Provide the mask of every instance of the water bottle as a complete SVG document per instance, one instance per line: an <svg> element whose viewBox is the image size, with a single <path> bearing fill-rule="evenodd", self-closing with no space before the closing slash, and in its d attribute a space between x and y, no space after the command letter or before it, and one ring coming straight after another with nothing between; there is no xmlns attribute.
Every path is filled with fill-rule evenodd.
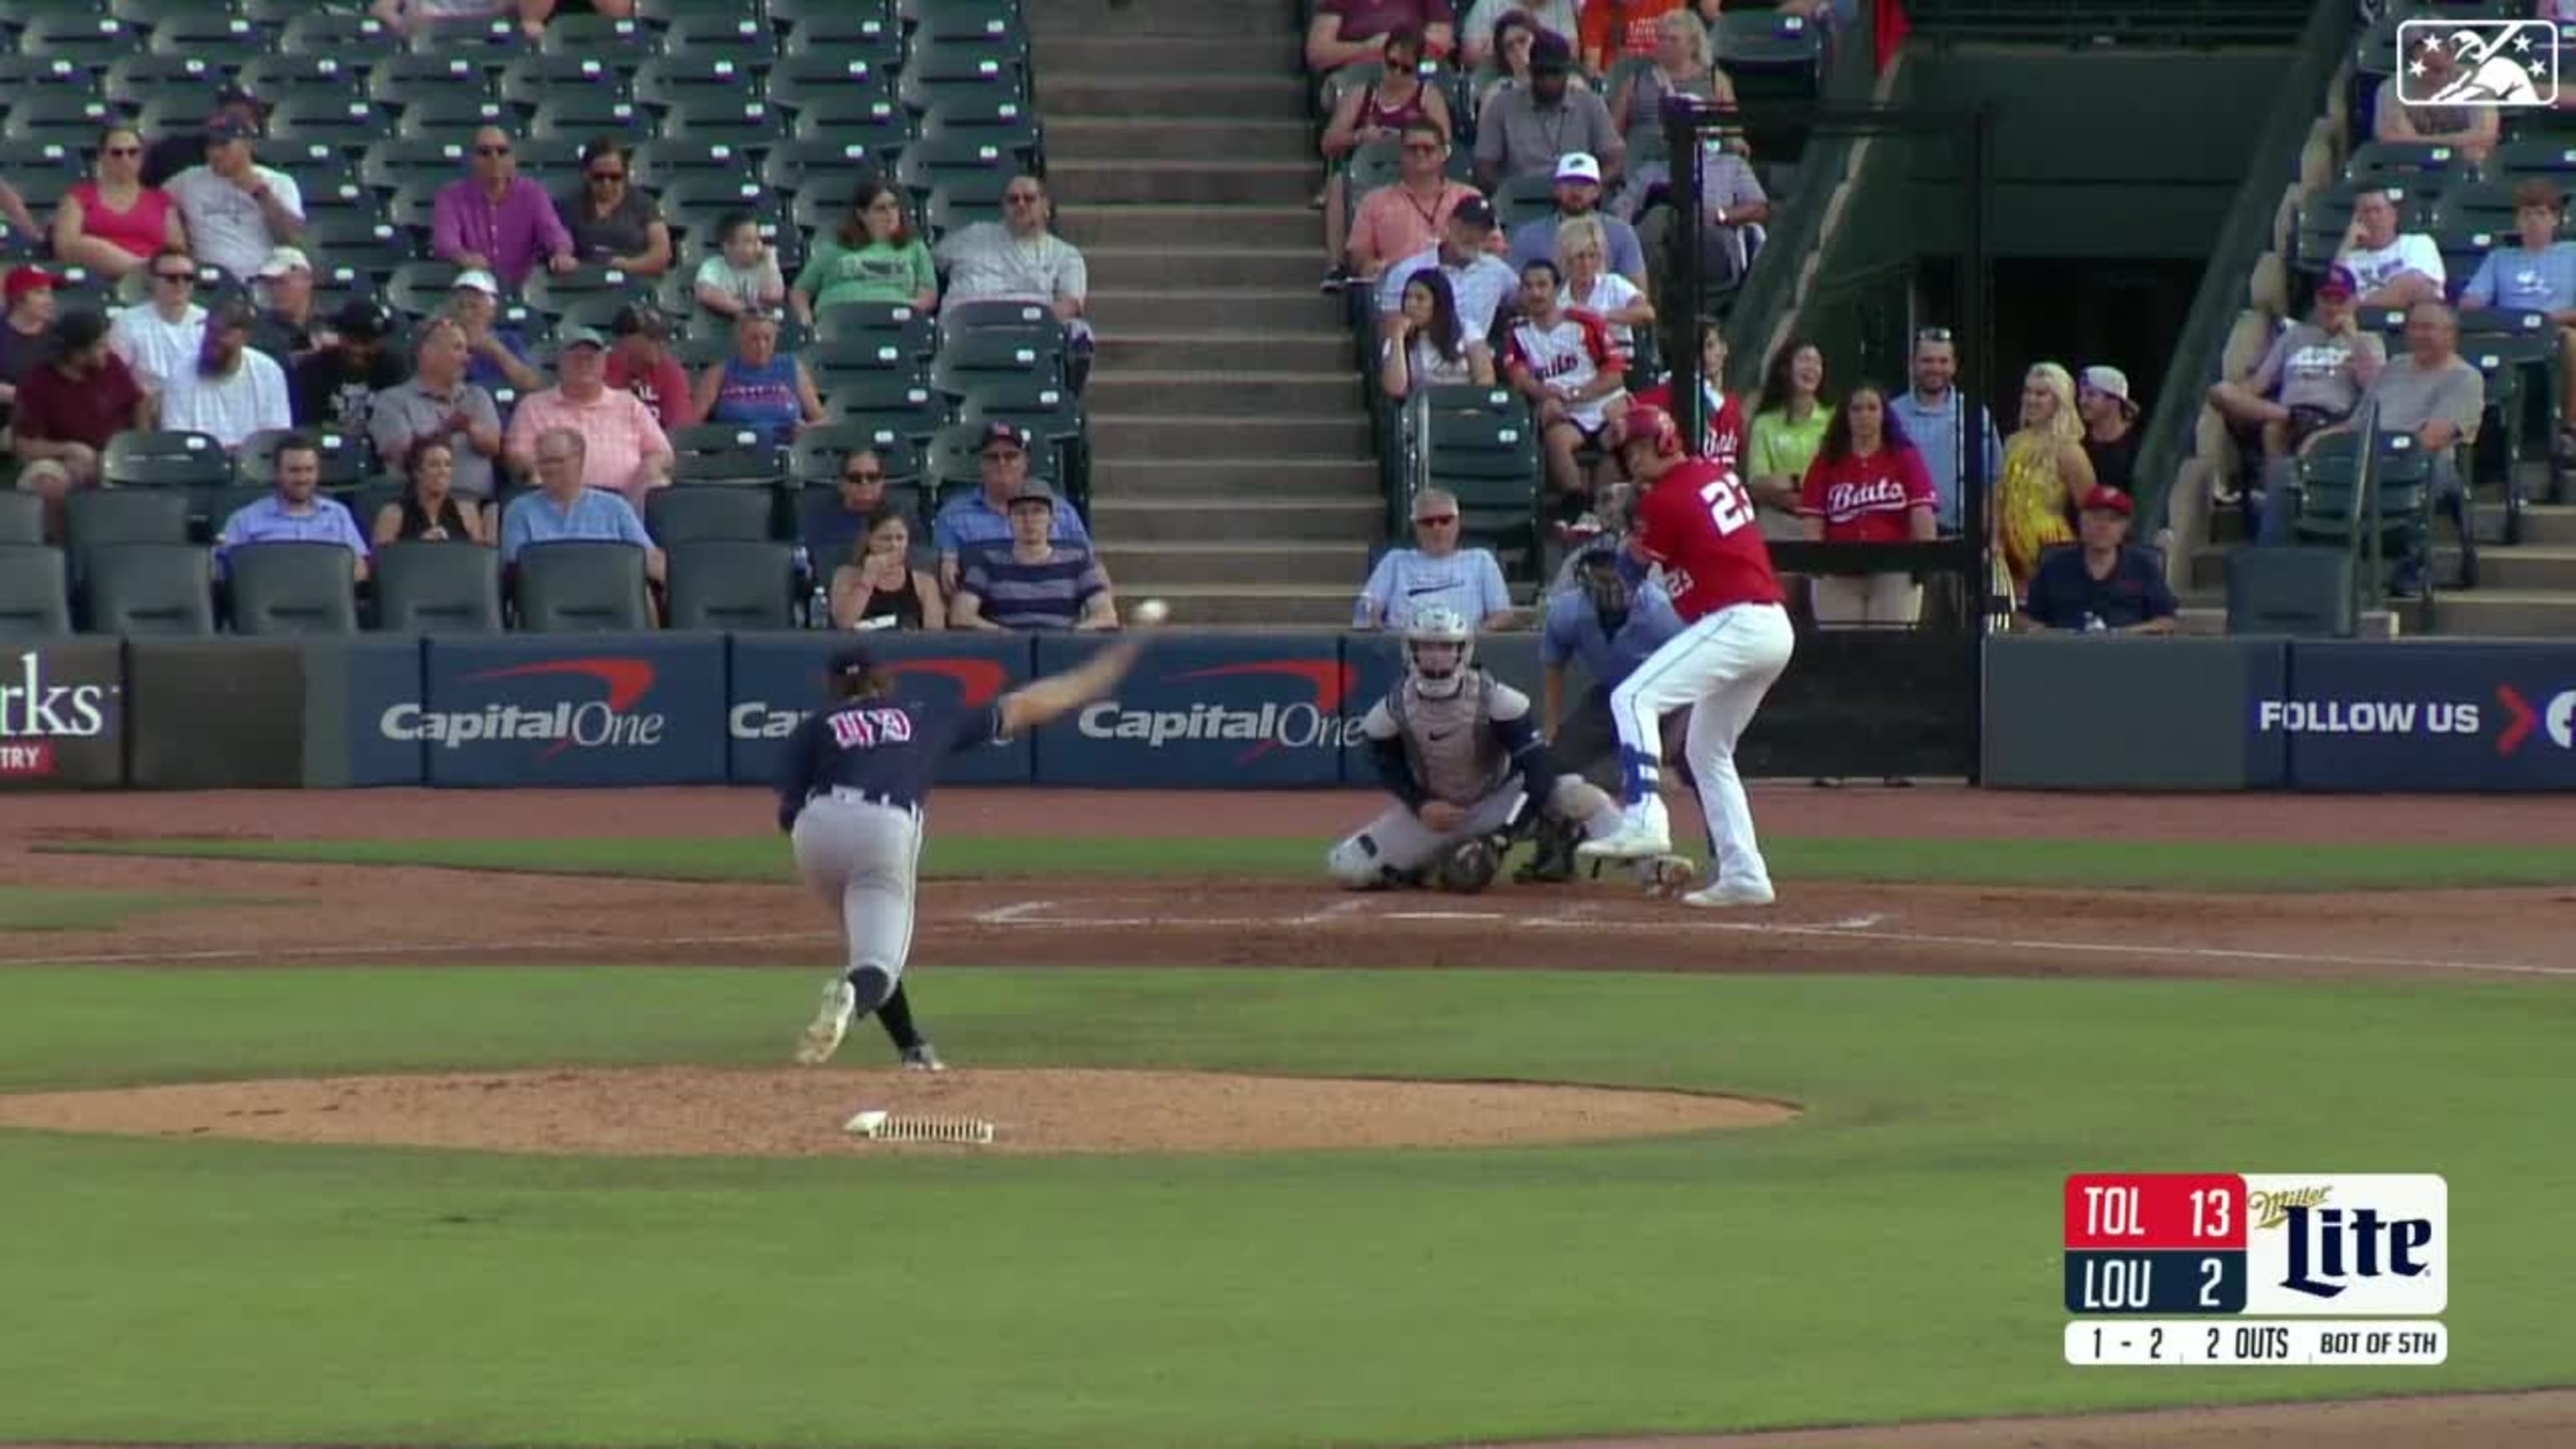
<svg viewBox="0 0 2576 1449"><path fill-rule="evenodd" d="M806 627L810 629L826 629L830 624L828 586L826 581L814 573L808 549L800 543L793 552L795 576L808 582L812 586L807 602Z"/></svg>
<svg viewBox="0 0 2576 1449"><path fill-rule="evenodd" d="M2087 612L2084 621L2084 632L2091 633L2109 632L2107 624L2098 613Z"/></svg>

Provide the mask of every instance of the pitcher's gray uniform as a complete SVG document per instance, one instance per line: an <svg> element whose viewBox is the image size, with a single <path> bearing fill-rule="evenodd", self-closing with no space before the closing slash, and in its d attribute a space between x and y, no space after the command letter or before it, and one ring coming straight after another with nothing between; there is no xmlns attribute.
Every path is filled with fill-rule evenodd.
<svg viewBox="0 0 2576 1449"><path fill-rule="evenodd" d="M1451 848L1498 834L1515 823L1526 800L1536 797L1545 813L1606 832L1619 824L1618 806L1606 793L1574 776L1556 772L1526 695L1472 665L1472 629L1455 610L1436 608L1419 615L1405 634L1406 676L1363 720L1362 732L1387 788L1399 802L1329 851L1326 870L1339 883L1354 890L1415 883ZM1458 819L1442 827L1425 820L1424 811L1435 806L1459 811Z"/></svg>

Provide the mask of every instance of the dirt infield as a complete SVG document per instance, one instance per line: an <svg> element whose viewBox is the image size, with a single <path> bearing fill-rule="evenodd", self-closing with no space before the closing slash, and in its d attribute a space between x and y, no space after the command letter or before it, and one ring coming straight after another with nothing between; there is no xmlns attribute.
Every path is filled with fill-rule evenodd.
<svg viewBox="0 0 2576 1449"><path fill-rule="evenodd" d="M2078 975L2576 979L2576 889L2257 897L1783 882L1779 908L1744 916L1695 913L1607 888L1498 889L1478 898L1341 895L1315 883L1202 879L1154 882L1003 877L927 884L915 957L922 965L1179 964ZM783 846L777 884L715 885L45 854L46 842L167 837L402 838L768 835L769 801L751 790L474 793L417 791L13 797L0 812L0 879L26 886L149 888L266 901L150 914L117 931L0 937L0 965L38 961L148 967L366 961L464 965L511 962L816 964L828 955L826 922L789 880ZM2576 846L2576 813L2547 797L2379 800L2284 796L2140 797L2000 795L1954 788L1820 790L1758 787L1755 811L1769 834L1978 839L2026 838L2320 842L2362 839ZM2542 1393L1629 1441L1619 1449L2252 1449L2384 1449L2439 1444L2525 1449L2576 1444L2576 1393ZM950 790L938 797L933 830L952 835L1083 835L1194 838L1220 834L1311 834L1322 845L1378 807L1374 797L1336 793L1274 795Z"/></svg>

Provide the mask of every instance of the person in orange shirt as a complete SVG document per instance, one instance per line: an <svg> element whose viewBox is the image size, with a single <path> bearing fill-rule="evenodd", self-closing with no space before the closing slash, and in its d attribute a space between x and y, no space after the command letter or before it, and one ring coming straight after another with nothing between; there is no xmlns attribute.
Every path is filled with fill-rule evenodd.
<svg viewBox="0 0 2576 1449"><path fill-rule="evenodd" d="M1658 22L1666 14L1683 7L1686 0L1588 0L1579 20L1579 44L1583 65L1595 75L1605 75L1618 60L1631 56L1653 58L1657 53L1659 42Z"/></svg>

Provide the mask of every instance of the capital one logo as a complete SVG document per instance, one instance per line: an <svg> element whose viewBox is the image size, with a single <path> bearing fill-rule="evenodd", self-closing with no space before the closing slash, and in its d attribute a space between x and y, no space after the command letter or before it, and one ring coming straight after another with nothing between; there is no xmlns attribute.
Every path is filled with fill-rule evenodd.
<svg viewBox="0 0 2576 1449"><path fill-rule="evenodd" d="M1130 710L1113 700L1092 704L1077 715L1077 729L1089 739L1138 741L1150 748L1204 741L1241 741L1248 747L1234 757L1235 764L1248 763L1278 749L1341 748L1355 724L1342 718L1341 709L1352 688L1357 670L1329 661L1273 660L1218 666L1165 677L1167 683L1243 677L1275 677L1303 685L1307 698L1238 708L1212 701L1173 710Z"/></svg>
<svg viewBox="0 0 2576 1449"><path fill-rule="evenodd" d="M2506 725L2495 742L2499 756L2511 757L2522 747L2536 728L2544 731L2551 742L2561 749L2576 750L2576 689L2562 690L2549 699L2545 706L2536 710L2517 689L2509 684L2497 687L2496 695L2506 714Z"/></svg>
<svg viewBox="0 0 2576 1449"><path fill-rule="evenodd" d="M914 659L887 663L885 673L897 679L920 675L948 680L956 686L960 707L970 711L990 704L1001 695L1009 680L1009 670L997 660L974 658ZM735 704L728 712L728 733L735 740L784 740L792 737L798 725L815 710L813 705L780 705L767 700L751 699Z"/></svg>
<svg viewBox="0 0 2576 1449"><path fill-rule="evenodd" d="M426 741L452 750L483 742L543 742L548 746L534 757L546 761L573 749L647 748L662 744L669 724L666 715L635 709L656 682L656 669L649 661L636 659L572 659L517 665L463 676L460 683L563 676L594 681L604 690L604 698L531 707L495 702L478 710L432 711L417 702L396 703L379 718L380 732L388 739L405 742Z"/></svg>

